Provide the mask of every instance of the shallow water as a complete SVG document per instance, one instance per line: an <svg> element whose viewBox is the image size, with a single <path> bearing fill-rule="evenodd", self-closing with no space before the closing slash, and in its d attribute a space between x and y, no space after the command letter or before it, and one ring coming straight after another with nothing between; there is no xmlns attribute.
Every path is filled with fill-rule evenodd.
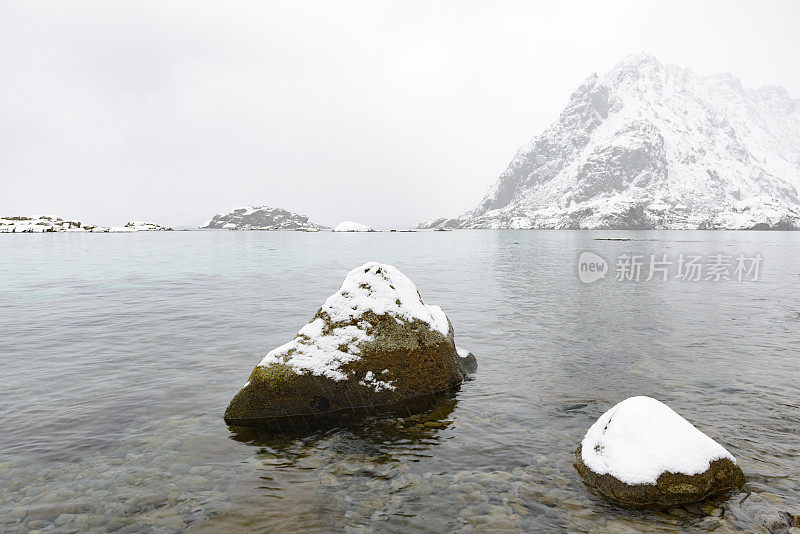
<svg viewBox="0 0 800 534"><path fill-rule="evenodd" d="M0 530L107 531L301 531L379 530L389 532L501 529L512 531L725 530L758 527L724 513L724 501L661 512L632 512L609 505L584 488L572 466L573 452L588 427L613 404L638 393L659 398L725 446L740 462L752 491L764 493L782 509L800 513L800 396L800 233L708 232L459 231L358 234L271 232L173 232L169 233L9 235L0 240ZM457 343L477 354L478 374L427 418L447 422L444 429L397 428L393 419L380 418L302 438L257 439L230 431L221 419L227 403L266 351L291 339L352 268L371 259L393 264L415 281L426 303L441 305L455 326ZM619 254L762 254L759 281L615 281L612 276L589 286L578 281L576 263L579 251L589 248L610 261Z"/></svg>

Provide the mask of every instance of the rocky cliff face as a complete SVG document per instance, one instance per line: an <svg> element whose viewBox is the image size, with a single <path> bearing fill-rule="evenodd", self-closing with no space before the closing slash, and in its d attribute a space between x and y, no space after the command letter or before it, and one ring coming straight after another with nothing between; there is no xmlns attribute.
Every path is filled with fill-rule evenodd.
<svg viewBox="0 0 800 534"><path fill-rule="evenodd" d="M604 76L592 75L574 92L558 120L534 140L522 147L477 207L453 219L436 219L419 225L423 228L491 228L738 229L800 229L800 103L780 87L744 88L739 80L728 74L706 77L674 65L665 66L648 54L630 56Z"/></svg>
<svg viewBox="0 0 800 534"><path fill-rule="evenodd" d="M296 214L283 209L263 206L259 207L245 207L233 209L230 213L223 215L217 214L210 220L200 228L217 229L244 230L288 230L317 231L326 227L309 222L308 217Z"/></svg>

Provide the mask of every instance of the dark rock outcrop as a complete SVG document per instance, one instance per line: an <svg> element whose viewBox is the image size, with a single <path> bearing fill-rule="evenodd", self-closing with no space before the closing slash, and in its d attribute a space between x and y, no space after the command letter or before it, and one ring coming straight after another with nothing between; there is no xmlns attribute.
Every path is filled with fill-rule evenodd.
<svg viewBox="0 0 800 534"><path fill-rule="evenodd" d="M369 263L350 271L339 291L330 297L294 340L270 352L252 372L247 383L233 398L225 413L225 421L232 426L258 425L300 431L370 413L389 411L407 415L421 410L453 391L478 366L474 356L464 351L460 357L455 346L453 326L439 307L425 305L412 282L393 266Z"/></svg>
<svg viewBox="0 0 800 534"><path fill-rule="evenodd" d="M255 230L285 230L316 231L327 228L326 227L310 222L307 216L296 214L280 208L273 208L265 206L259 207L246 207L236 208L227 214L218 214L202 226L203 229Z"/></svg>

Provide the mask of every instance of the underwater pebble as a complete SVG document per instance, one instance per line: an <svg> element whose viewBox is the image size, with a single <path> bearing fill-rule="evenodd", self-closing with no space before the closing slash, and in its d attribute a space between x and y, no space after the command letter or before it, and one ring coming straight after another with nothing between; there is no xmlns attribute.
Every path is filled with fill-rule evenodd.
<svg viewBox="0 0 800 534"><path fill-rule="evenodd" d="M324 475L319 478L319 481L322 486L331 487L338 486L339 484L334 477L328 475Z"/></svg>
<svg viewBox="0 0 800 534"><path fill-rule="evenodd" d="M190 466L186 464L180 463L173 463L168 467L168 471L178 474L185 474L189 472Z"/></svg>
<svg viewBox="0 0 800 534"><path fill-rule="evenodd" d="M188 474L195 475L199 475L204 476L208 474L212 471L212 468L208 466L197 466L195 467L190 467L188 470Z"/></svg>

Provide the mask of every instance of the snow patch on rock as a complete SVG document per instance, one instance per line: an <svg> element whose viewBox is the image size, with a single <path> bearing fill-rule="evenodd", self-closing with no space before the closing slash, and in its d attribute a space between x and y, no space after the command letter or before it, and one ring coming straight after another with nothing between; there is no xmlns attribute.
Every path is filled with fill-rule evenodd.
<svg viewBox="0 0 800 534"><path fill-rule="evenodd" d="M373 341L372 337L366 334L362 328L350 325L342 327L324 329L325 324L322 319L317 318L303 328L295 339L269 352L260 362L258 366L268 366L272 364L285 364L289 366L298 374L310 373L314 375L327 377L336 380L345 380L349 376L339 369L343 364L360 359L358 355L358 345L364 342Z"/></svg>
<svg viewBox="0 0 800 534"><path fill-rule="evenodd" d="M659 476L666 472L693 475L705 472L713 461L724 458L736 463L735 459L727 450L660 401L644 396L638 396L626 399L607 411L591 426L582 442L581 458L586 466L598 475L608 474L629 485L655 484Z"/></svg>
<svg viewBox="0 0 800 534"><path fill-rule="evenodd" d="M378 392L384 389L396 390L396 386L393 385L392 381L384 381L380 380L376 377L372 371L368 371L363 379L358 383L371 388Z"/></svg>
<svg viewBox="0 0 800 534"><path fill-rule="evenodd" d="M441 307L424 304L414 283L396 268L390 265L373 262L369 262L349 272L338 292L327 299L321 310L330 317L332 322L352 321L362 317L367 311L379 315L388 314L398 319L408 322L420 320L447 337L449 330L449 322Z"/></svg>
<svg viewBox="0 0 800 534"><path fill-rule="evenodd" d="M415 284L394 266L371 262L350 271L339 290L325 301L316 318L301 329L295 339L269 352L258 365L265 366L276 364L287 364L298 374L309 373L337 380L345 380L349 376L340 369L344 364L360 359L361 345L374 339L367 331L369 324L361 319L368 311L378 316L389 315L399 322L411 322L417 319L445 336L449 334L449 321L440 307L424 305ZM394 388L392 381L380 380L375 375L367 375L361 382L377 391Z"/></svg>

